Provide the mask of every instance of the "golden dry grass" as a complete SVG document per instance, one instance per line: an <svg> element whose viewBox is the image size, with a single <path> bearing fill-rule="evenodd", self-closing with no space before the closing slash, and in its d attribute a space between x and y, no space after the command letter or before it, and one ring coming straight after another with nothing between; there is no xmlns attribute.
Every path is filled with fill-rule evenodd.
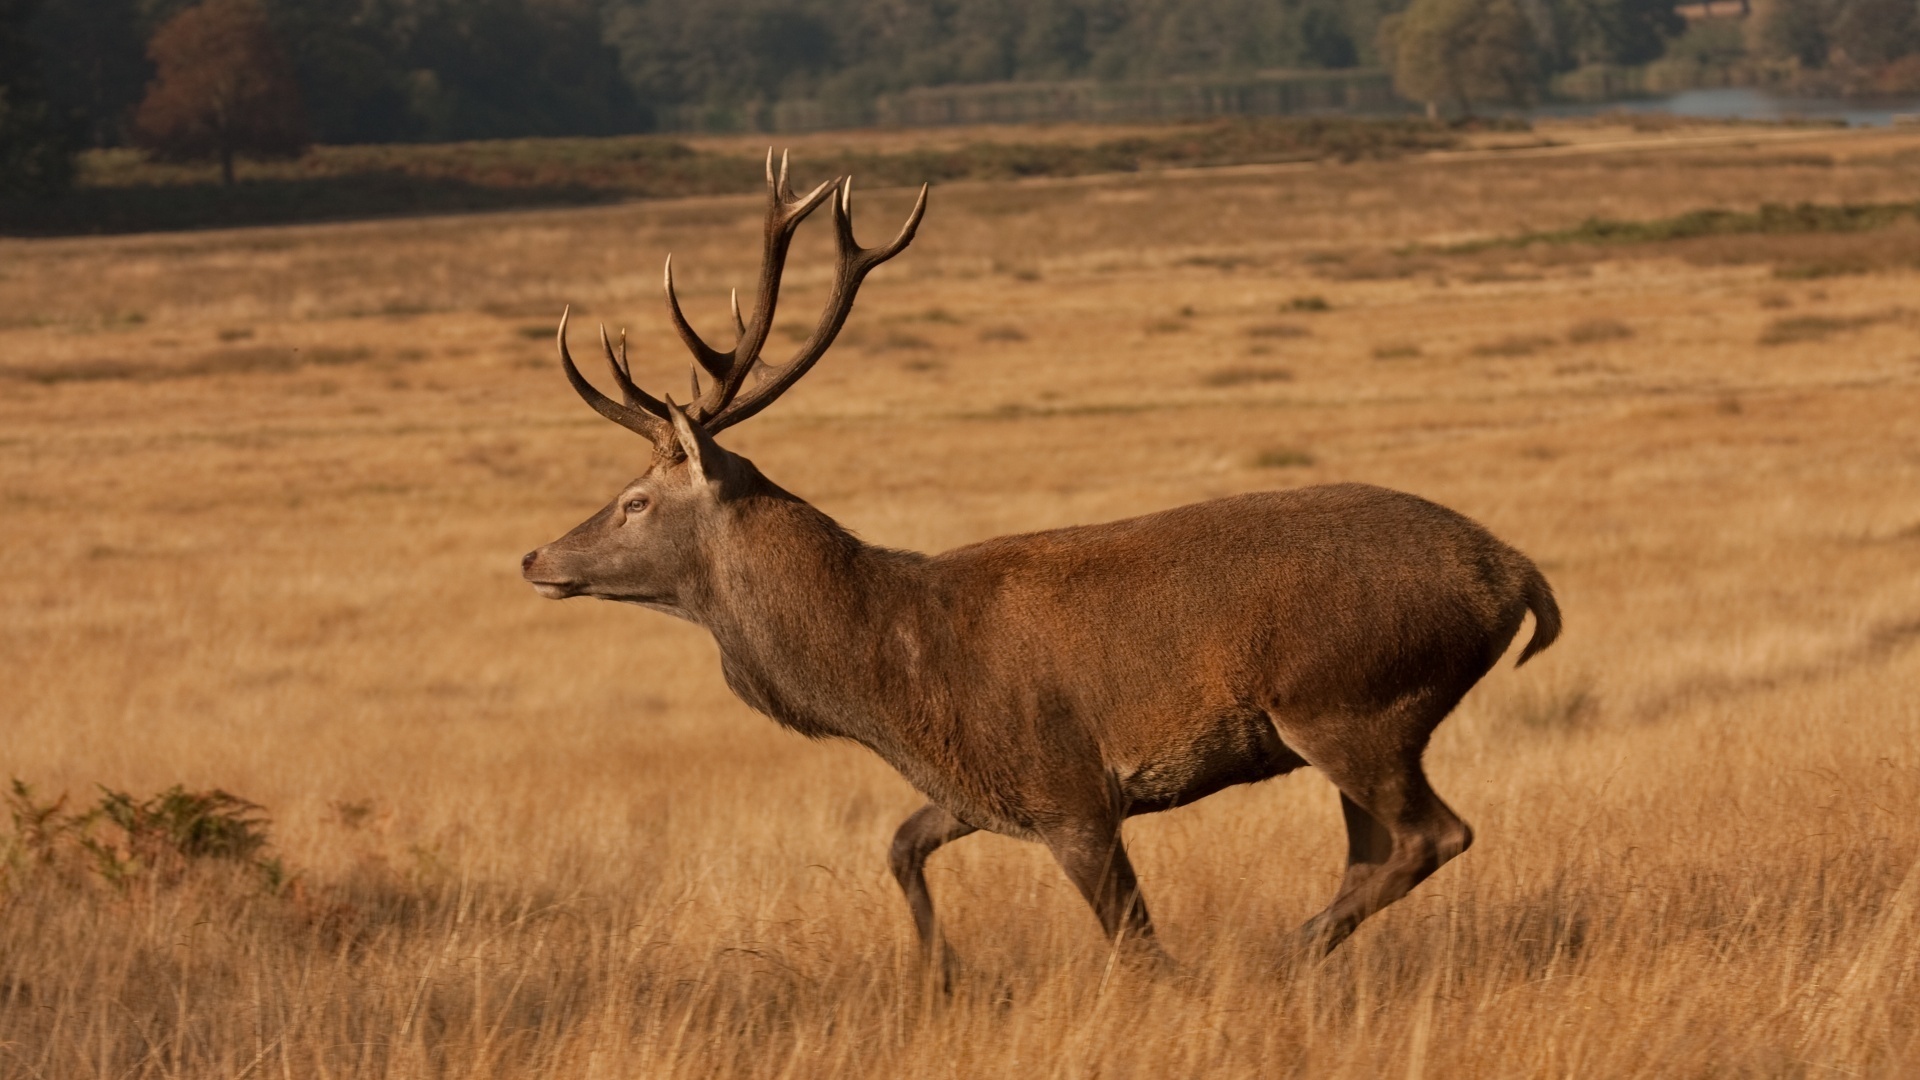
<svg viewBox="0 0 1920 1080"><path fill-rule="evenodd" d="M1721 260L1668 249L1415 260L1403 247L1716 206L1908 198L1920 174L1914 135L1833 133L1796 156L1754 147L1302 167L941 189L916 247L869 282L844 343L780 406L729 434L729 444L875 542L938 549L1003 532L1111 518L1248 489L1351 478L1406 488L1464 510L1537 558L1561 592L1568 636L1526 670L1498 669L1437 735L1429 770L1480 841L1318 968L1290 969L1282 939L1331 895L1344 851L1333 792L1313 771L1129 824L1134 854L1179 975L1154 978L1110 967L1089 913L1036 847L976 836L934 857L934 890L965 966L948 1000L914 977L909 923L881 854L914 793L862 750L787 736L731 699L699 631L632 608L540 601L518 580L516 556L595 510L642 461L634 439L589 413L559 378L545 336L563 301L634 332L645 382L674 390L685 378L657 299L659 257L674 249L696 321L719 326L727 284L751 280L757 201L727 198L474 218L87 241L0 242L1 767L46 791L221 786L266 805L296 885L276 895L217 871L119 890L15 865L0 889L0 1077L1275 1076L1904 1076L1920 1067L1920 346L1914 270L1887 258L1836 280L1778 281L1761 251ZM817 226L794 254L788 319L803 322L821 297L825 248ZM860 203L864 236L890 230L908 195L887 191ZM1823 327L1762 345L1786 318Z"/></svg>

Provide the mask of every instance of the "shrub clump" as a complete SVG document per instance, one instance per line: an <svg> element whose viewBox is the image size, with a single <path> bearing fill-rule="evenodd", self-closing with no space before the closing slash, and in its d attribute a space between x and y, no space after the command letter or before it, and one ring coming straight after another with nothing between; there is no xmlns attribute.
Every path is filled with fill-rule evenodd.
<svg viewBox="0 0 1920 1080"><path fill-rule="evenodd" d="M1567 336L1569 341L1576 344L1587 344L1628 339L1633 336L1633 330L1625 324L1616 320L1604 318L1595 318L1578 323L1570 329Z"/></svg>
<svg viewBox="0 0 1920 1080"><path fill-rule="evenodd" d="M1759 344L1765 346L1780 345L1819 340L1836 334L1854 330L1886 320L1892 316L1884 314L1866 314L1851 316L1806 315L1785 317L1773 320L1759 337Z"/></svg>
<svg viewBox="0 0 1920 1080"><path fill-rule="evenodd" d="M1231 366L1210 371L1202 379L1203 384L1210 387L1235 387L1249 385L1292 381L1294 377L1292 370L1282 367L1260 366Z"/></svg>
<svg viewBox="0 0 1920 1080"><path fill-rule="evenodd" d="M1485 358L1515 358L1533 355L1556 344L1553 338L1540 335L1512 335L1498 341L1475 345L1469 350L1472 356Z"/></svg>
<svg viewBox="0 0 1920 1080"><path fill-rule="evenodd" d="M1637 221L1592 217L1569 229L1530 232L1511 237L1473 241L1444 248L1450 254L1468 254L1498 248L1524 248L1541 244L1578 244L1611 245L1654 243L1712 236L1852 233L1882 228L1907 219L1920 218L1920 202L1827 205L1803 202L1795 205L1766 204L1751 212L1720 209L1701 209L1666 218Z"/></svg>
<svg viewBox="0 0 1920 1080"><path fill-rule="evenodd" d="M258 874L263 887L276 891L287 881L280 859L268 855L270 820L259 805L219 789L191 791L179 784L143 800L102 786L100 799L82 811L70 812L66 794L47 803L38 800L30 787L16 777L4 797L11 824L11 835L0 838L0 882L39 869L74 879L91 878L122 889L138 882L173 884L195 867L210 864L236 865Z"/></svg>

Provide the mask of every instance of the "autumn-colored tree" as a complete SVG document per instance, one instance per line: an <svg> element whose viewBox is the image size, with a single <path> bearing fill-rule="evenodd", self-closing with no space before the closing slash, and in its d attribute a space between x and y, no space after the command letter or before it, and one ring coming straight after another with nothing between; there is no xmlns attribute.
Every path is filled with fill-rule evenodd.
<svg viewBox="0 0 1920 1080"><path fill-rule="evenodd" d="M309 142L298 90L286 57L274 35L265 8L256 0L207 0L176 15L156 31L147 49L158 73L135 115L135 140L159 157L172 160L219 160L224 184L233 184L235 156L271 157L299 156Z"/></svg>
<svg viewBox="0 0 1920 1080"><path fill-rule="evenodd" d="M1390 58L1397 90L1409 99L1447 106L1469 114L1476 103L1531 104L1539 90L1546 62L1536 30L1515 0L1414 0L1403 13L1383 24L1383 54Z"/></svg>

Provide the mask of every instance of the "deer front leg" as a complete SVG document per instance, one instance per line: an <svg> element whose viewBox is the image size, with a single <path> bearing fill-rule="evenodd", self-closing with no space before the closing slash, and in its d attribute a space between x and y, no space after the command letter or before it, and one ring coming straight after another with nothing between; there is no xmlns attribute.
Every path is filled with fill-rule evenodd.
<svg viewBox="0 0 1920 1080"><path fill-rule="evenodd" d="M962 821L937 805L929 803L905 820L895 833L889 852L890 866L905 895L913 917L923 960L940 965L944 980L948 960L947 951L939 939L932 902L924 872L926 859L942 845L977 831L976 827Z"/></svg>
<svg viewBox="0 0 1920 1080"><path fill-rule="evenodd" d="M1170 959L1156 942L1154 929L1117 826L1103 824L1062 829L1043 837L1053 856L1092 907L1111 946L1128 958L1157 966L1170 965Z"/></svg>

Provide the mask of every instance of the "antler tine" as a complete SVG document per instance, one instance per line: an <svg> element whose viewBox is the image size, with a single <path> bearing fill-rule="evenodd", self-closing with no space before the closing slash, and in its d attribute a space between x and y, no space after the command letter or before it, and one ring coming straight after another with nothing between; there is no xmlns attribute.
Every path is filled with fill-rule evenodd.
<svg viewBox="0 0 1920 1080"><path fill-rule="evenodd" d="M890 243L874 248L864 249L859 246L852 231L851 197L852 177L848 176L842 184L835 208L836 239L843 260L855 259L864 264L859 273L862 277L873 268L895 256L909 244L916 234L926 208L929 185L923 184L915 204L900 231Z"/></svg>
<svg viewBox="0 0 1920 1080"><path fill-rule="evenodd" d="M816 330L784 365L760 365L760 377L751 393L729 398L718 411L700 417L708 432L716 432L752 416L771 403L811 368L831 345L847 319L859 287L870 271L903 250L913 240L928 203L929 185L923 185L905 224L890 243L876 248L861 248L853 236L851 215L851 176L838 181L833 202L838 253L835 272L827 303Z"/></svg>
<svg viewBox="0 0 1920 1080"><path fill-rule="evenodd" d="M625 332L623 328L620 354L616 355L603 323L598 328L608 364L617 385L621 390L626 406L646 409L651 412L657 410L662 404L632 382L626 354Z"/></svg>
<svg viewBox="0 0 1920 1080"><path fill-rule="evenodd" d="M679 336L701 366L716 378L723 378L733 365L733 355L713 349L691 328L682 311L678 301L673 278L670 254L666 260L664 275L664 287L671 320Z"/></svg>
<svg viewBox="0 0 1920 1080"><path fill-rule="evenodd" d="M652 441L657 447L671 444L673 437L671 426L664 418L664 405L636 388L638 408L616 402L602 393L581 374L570 355L566 334L570 313L570 305L563 313L556 336L559 355L567 378L576 391L587 403L604 417Z"/></svg>
<svg viewBox="0 0 1920 1080"><path fill-rule="evenodd" d="M929 184L923 183L914 207L899 233L883 250L876 263L890 259L906 248L917 234L917 230L925 214L929 189Z"/></svg>
<svg viewBox="0 0 1920 1080"><path fill-rule="evenodd" d="M773 164L773 149L770 145L767 152L766 167L766 177L770 194L776 204L794 202L794 196L790 186L789 173L789 151L783 148L780 153L779 169L776 174Z"/></svg>
<svg viewBox="0 0 1920 1080"><path fill-rule="evenodd" d="M738 289L732 289L730 297L731 310L736 332L736 339L744 336L746 327L741 315L738 300Z"/></svg>

